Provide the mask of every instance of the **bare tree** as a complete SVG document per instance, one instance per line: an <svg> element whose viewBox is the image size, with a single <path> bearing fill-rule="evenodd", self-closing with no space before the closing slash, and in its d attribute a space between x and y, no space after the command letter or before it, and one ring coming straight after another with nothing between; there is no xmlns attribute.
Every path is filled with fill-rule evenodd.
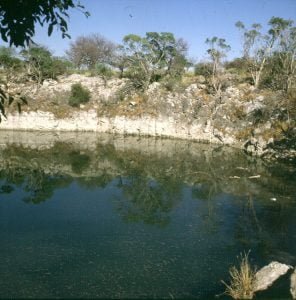
<svg viewBox="0 0 296 300"><path fill-rule="evenodd" d="M256 23L252 25L250 29L247 29L243 23L239 21L235 24L242 33L243 35L243 50L244 58L249 62L249 68L255 87L258 87L265 67L269 57L271 56L274 51L278 50L283 64L286 64L286 70L294 70L295 52L295 29L292 27L293 21L276 17L272 17L267 24L271 27L266 35L261 32L261 25ZM288 81L289 83L291 80L291 76L289 76ZM287 55L287 49L288 49L289 55Z"/></svg>
<svg viewBox="0 0 296 300"><path fill-rule="evenodd" d="M69 58L74 64L76 66L79 68L95 69L96 64L106 64L108 65L112 63L113 58L115 54L116 46L115 44L104 37L98 34L94 34L87 36L82 36L78 37L75 41L70 44L70 49L66 53Z"/></svg>

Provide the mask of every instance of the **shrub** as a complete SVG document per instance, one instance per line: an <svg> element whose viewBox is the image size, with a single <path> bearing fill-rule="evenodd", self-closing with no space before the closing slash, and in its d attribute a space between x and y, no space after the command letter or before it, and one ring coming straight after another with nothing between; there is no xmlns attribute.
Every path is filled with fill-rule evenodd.
<svg viewBox="0 0 296 300"><path fill-rule="evenodd" d="M114 75L111 68L104 64L97 64L93 70L91 70L91 76L98 76L96 75L102 76L106 78L110 78Z"/></svg>
<svg viewBox="0 0 296 300"><path fill-rule="evenodd" d="M209 63L200 62L194 66L194 74L197 75L201 75L207 78L208 77L211 75L212 75L212 65Z"/></svg>
<svg viewBox="0 0 296 300"><path fill-rule="evenodd" d="M75 84L72 84L71 89L71 93L68 104L73 107L77 107L81 104L83 104L89 102L90 98L90 91L86 88L85 88L79 83Z"/></svg>
<svg viewBox="0 0 296 300"><path fill-rule="evenodd" d="M248 254L244 253L246 254L240 256L241 261L238 270L235 266L231 267L229 271L231 279L229 285L222 281L226 288L225 294L230 296L234 299L252 299L254 295L255 272L251 266L248 259Z"/></svg>

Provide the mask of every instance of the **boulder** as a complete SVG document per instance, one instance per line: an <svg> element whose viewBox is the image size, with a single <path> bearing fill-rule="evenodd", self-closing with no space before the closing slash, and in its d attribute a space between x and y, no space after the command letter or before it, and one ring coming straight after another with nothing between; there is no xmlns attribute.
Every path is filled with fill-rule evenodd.
<svg viewBox="0 0 296 300"><path fill-rule="evenodd" d="M265 290L275 282L278 278L287 273L288 270L292 268L291 266L274 261L262 268L257 272L256 271L255 277L254 292L261 291ZM296 273L295 276L296 278Z"/></svg>
<svg viewBox="0 0 296 300"><path fill-rule="evenodd" d="M296 299L296 269L295 267L294 271L291 276L290 281L291 281L290 286L290 291L293 299Z"/></svg>

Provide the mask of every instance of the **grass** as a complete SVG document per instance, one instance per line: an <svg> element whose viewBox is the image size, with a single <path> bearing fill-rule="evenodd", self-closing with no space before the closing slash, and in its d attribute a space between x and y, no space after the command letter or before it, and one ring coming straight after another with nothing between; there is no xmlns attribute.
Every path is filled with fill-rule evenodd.
<svg viewBox="0 0 296 300"><path fill-rule="evenodd" d="M255 270L251 266L248 258L249 252L240 255L240 263L239 268L232 266L229 271L231 279L229 285L223 281L222 282L226 287L224 294L228 295L234 299L252 299L254 295L254 288L253 290L255 279Z"/></svg>

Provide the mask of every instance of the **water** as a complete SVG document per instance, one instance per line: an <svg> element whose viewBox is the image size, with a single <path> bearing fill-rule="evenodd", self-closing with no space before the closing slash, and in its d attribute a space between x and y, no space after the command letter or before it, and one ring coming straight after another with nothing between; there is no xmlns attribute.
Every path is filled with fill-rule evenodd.
<svg viewBox="0 0 296 300"><path fill-rule="evenodd" d="M184 298L213 299L225 289L220 279L227 281L229 267L238 263L237 255L251 250L249 256L252 264L261 267L273 260L296 265L296 253L296 166L266 163L229 148L188 142L148 138L100 136L87 133L14 133L1 131L0 139L0 298ZM257 294L256 299L289 299L289 277L280 280L268 291Z"/></svg>

